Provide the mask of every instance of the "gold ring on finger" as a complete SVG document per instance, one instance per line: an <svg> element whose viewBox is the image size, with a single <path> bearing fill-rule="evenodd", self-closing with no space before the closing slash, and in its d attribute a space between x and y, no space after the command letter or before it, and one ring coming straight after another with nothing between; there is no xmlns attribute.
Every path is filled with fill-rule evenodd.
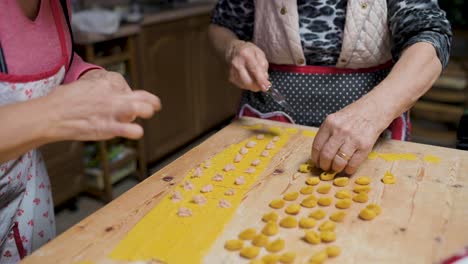
<svg viewBox="0 0 468 264"><path fill-rule="evenodd" d="M349 161L351 157L344 153L340 151L339 151L336 156L337 156L341 158L346 161Z"/></svg>

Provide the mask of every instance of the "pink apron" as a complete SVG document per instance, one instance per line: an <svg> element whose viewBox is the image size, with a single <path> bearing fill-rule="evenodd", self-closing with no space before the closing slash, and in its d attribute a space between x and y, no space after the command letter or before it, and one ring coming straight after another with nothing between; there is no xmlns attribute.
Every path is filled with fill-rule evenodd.
<svg viewBox="0 0 468 264"><path fill-rule="evenodd" d="M17 263L25 256L44 244L55 236L55 227L51 186L43 159L38 150L31 150L17 159L8 161L0 165L0 263ZM21 76L4 74L0 73L0 105L6 105L25 101L45 96L62 83L64 79L68 60L64 31L58 1L50 1L61 46L62 59L56 67L47 72L31 76Z"/></svg>

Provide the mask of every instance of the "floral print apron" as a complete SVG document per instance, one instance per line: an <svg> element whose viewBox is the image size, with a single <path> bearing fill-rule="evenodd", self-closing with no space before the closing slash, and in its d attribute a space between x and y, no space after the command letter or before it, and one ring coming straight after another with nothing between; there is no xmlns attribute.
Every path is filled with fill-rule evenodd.
<svg viewBox="0 0 468 264"><path fill-rule="evenodd" d="M0 164L0 263L16 263L55 236L55 223L50 183L44 161L39 151L34 149L29 151L16 159ZM64 30L57 1L50 1L61 46L62 58L59 65L47 72L31 76L23 76L4 74L0 73L0 105L4 105L27 101L47 95L54 89L61 84L64 78L69 59L67 54Z"/></svg>
<svg viewBox="0 0 468 264"><path fill-rule="evenodd" d="M338 111L357 100L374 88L387 76L391 69L393 63L389 62L379 66L363 69L346 69L333 67L317 66L269 65L269 77L272 85L284 95L287 101L292 107L295 112L289 112L276 103L271 97L264 93L244 91L241 101L241 107L238 114L239 117L246 116L319 127L328 115ZM409 115L407 111L392 122L384 134L385 137L401 140L408 140L410 131Z"/></svg>

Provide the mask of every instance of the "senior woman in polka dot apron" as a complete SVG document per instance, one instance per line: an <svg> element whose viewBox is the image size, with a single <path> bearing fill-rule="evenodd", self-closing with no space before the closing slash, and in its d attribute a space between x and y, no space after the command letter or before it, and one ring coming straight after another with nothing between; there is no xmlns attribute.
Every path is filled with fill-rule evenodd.
<svg viewBox="0 0 468 264"><path fill-rule="evenodd" d="M230 81L244 90L238 116L248 116L320 127L312 147L312 161L323 169L353 174L365 159L380 135L401 140L408 140L410 135L409 109L433 84L448 61L451 38L450 24L435 0L322 0L272 1L254 0L243 1L235 0L219 0L213 12L209 34L216 49L226 60L230 67ZM271 85L281 93L292 108L287 110L277 103L266 93Z"/></svg>
<svg viewBox="0 0 468 264"><path fill-rule="evenodd" d="M159 101L156 97L145 92L132 92L122 77L84 62L77 55L73 56L67 0L1 0L0 5L0 175L0 263L16 263L55 236L55 224L51 188L44 161L36 148L47 143L64 140L97 140L120 136L131 138L137 138L142 136L141 126L130 124L136 117L150 117L159 106Z"/></svg>

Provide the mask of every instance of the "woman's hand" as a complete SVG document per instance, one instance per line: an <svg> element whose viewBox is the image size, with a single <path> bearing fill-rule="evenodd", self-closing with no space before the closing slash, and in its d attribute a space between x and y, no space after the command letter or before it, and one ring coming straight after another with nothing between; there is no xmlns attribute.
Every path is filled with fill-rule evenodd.
<svg viewBox="0 0 468 264"><path fill-rule="evenodd" d="M58 87L49 97L50 101L55 107L55 121L49 135L55 142L57 139L68 140L103 140L118 136L134 139L140 138L143 134L143 130L141 126L133 122L137 117L146 118L150 118L156 111L160 110L161 106L159 98L152 94L142 90L132 91L124 79L120 74L103 70L91 70L83 75L80 79L72 83Z"/></svg>
<svg viewBox="0 0 468 264"><path fill-rule="evenodd" d="M16 158L27 151L48 143L65 140L103 140L118 136L134 139L143 136L143 128L132 122L138 117L149 118L161 107L159 99L155 96L145 91L132 91L121 75L103 70L90 70L78 80L70 84L58 86L53 92L46 96L26 101L0 106L0 123L9 124L0 130L0 163L9 160Z"/></svg>
<svg viewBox="0 0 468 264"><path fill-rule="evenodd" d="M256 92L259 91L267 91L271 84L268 80L268 62L262 50L252 43L238 40L233 40L227 52L226 59L230 65L229 80L234 84L240 88Z"/></svg>
<svg viewBox="0 0 468 264"><path fill-rule="evenodd" d="M316 165L325 170L332 170L337 172L344 171L349 174L355 173L358 167L364 162L380 134L385 130L394 119L409 109L432 85L440 74L442 68L435 49L430 43L421 42L412 45L406 49L387 77L381 83L360 99L341 110L328 116L320 128L313 144L312 151L312 159Z"/></svg>
<svg viewBox="0 0 468 264"><path fill-rule="evenodd" d="M365 101L358 101L335 113L328 115L322 124L314 140L312 151L312 160L317 166L326 171L331 170L335 172L345 171L348 175L355 173L359 166L366 160L368 155L371 151L377 139L384 129L389 125L390 121L384 119L376 104L366 104Z"/></svg>

